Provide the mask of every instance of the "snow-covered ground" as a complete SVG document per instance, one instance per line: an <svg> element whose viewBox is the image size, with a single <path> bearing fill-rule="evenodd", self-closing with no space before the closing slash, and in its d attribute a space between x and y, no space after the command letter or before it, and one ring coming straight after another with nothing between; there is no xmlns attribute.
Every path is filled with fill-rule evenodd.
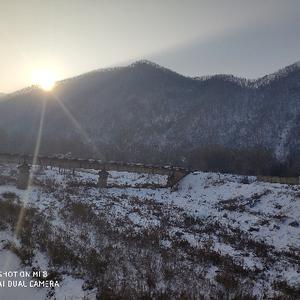
<svg viewBox="0 0 300 300"><path fill-rule="evenodd" d="M6 283L6 286L2 286L0 289L0 299L11 300L21 300L25 299L38 300L46 298L46 291L43 289L17 287L11 288L13 287L8 287L8 280L13 281L19 281L19 282L24 280L26 285L29 286L30 278L26 277L24 278L19 276L11 278L3 278L1 275L1 280ZM7 250L0 250L0 268L1 272L10 271L24 271L24 268L21 267L20 259L13 253Z"/></svg>
<svg viewBox="0 0 300 300"><path fill-rule="evenodd" d="M190 285L190 289L197 298L203 289L203 295L209 299L210 294L222 291L229 297L235 293L227 279L232 275L248 294L259 299L276 297L281 294L294 296L300 289L300 187L257 182L255 177L245 177L223 174L195 172L185 177L180 183L176 191L166 188L156 189L136 188L135 184L159 183L163 184L167 180L164 176L110 172L109 183L120 185L132 185L132 188L117 187L100 190L89 183L96 183L98 173L93 170L77 170L74 174L70 173L60 174L57 169L36 170L32 186L29 191L18 191L12 178L15 174L15 165L2 165L0 169L5 184L0 185L0 198L5 199L9 191L29 207L34 207L50 220L52 228L65 233L75 246L94 249L100 253L109 248L110 262L105 278L118 290L123 279L133 289L139 289L134 280L141 280L140 286L144 284L144 271L134 264L136 257L117 263L112 262L120 253L134 251L145 259L139 247L143 249L144 245L135 244L134 250L130 250L129 241L139 239L145 243L149 240L153 252L158 255L156 261L151 261L155 279L154 291L185 291L184 285ZM87 276L80 276L76 279L69 268L70 275L64 275L62 279L62 287L56 290L56 299L65 299L66 295L82 298L84 294L82 286ZM171 261L172 279L167 279L161 273ZM166 264L163 254L166 251L181 259L175 263L169 257ZM131 274L125 279L120 266ZM64 266L58 270L65 272L68 268ZM42 256L41 251L37 251L37 256ZM0 261L4 258L0 252ZM192 276L190 280L184 276Z"/></svg>
<svg viewBox="0 0 300 300"><path fill-rule="evenodd" d="M38 268L40 270L48 271L48 260L46 256L36 250L33 262L31 266L24 266L17 255L2 247L9 241L13 241L15 240L11 234L5 230L0 233L1 244L0 257L0 270L1 274L0 283L0 299L7 300L34 300L49 299L49 291L52 289L34 287L32 284L34 278L30 276L24 276L25 272L32 274L32 267ZM73 278L70 276L66 275L59 281L59 287L55 287L55 295L56 299L67 300L79 300L84 299L91 300L96 299L93 297L87 298L88 293L82 290L83 280ZM16 275L12 274L6 275L6 272L15 272ZM19 286L14 286L15 283Z"/></svg>
<svg viewBox="0 0 300 300"><path fill-rule="evenodd" d="M168 177L165 175L138 173L124 172L110 171L108 179L108 185L120 186L130 186L134 187L144 185L157 185L166 186ZM96 184L98 180L98 174L99 170L87 169L83 169L76 172L76 179L82 183L89 184ZM55 180L58 182L63 183L66 176L66 174L61 174L58 172L58 168L54 168L46 171L43 177L46 178L50 178Z"/></svg>

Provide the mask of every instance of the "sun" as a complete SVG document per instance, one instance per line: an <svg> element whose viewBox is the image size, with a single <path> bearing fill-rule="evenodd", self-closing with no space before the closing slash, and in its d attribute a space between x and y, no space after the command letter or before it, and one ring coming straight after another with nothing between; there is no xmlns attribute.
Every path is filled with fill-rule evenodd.
<svg viewBox="0 0 300 300"><path fill-rule="evenodd" d="M45 91L50 91L54 88L56 80L55 74L52 72L48 70L41 70L34 72L32 77L32 81L34 85L38 85L39 87Z"/></svg>

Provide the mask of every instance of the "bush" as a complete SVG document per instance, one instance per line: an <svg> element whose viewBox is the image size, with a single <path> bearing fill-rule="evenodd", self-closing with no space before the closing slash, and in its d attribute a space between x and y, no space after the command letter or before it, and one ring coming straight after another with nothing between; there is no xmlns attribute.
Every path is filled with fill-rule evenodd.
<svg viewBox="0 0 300 300"><path fill-rule="evenodd" d="M18 199L18 196L13 192L4 192L3 194L2 192L2 197L6 199Z"/></svg>
<svg viewBox="0 0 300 300"><path fill-rule="evenodd" d="M226 290L233 290L237 287L239 282L238 281L233 275L233 274L228 273L223 271L223 272L218 273L215 278L216 281L223 285Z"/></svg>

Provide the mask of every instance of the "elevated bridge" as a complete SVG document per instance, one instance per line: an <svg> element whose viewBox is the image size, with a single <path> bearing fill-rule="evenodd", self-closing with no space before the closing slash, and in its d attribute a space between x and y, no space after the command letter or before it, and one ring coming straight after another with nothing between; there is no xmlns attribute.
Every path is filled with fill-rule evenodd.
<svg viewBox="0 0 300 300"><path fill-rule="evenodd" d="M35 164L46 167L57 167L61 169L88 169L125 172L153 174L163 175L168 176L168 180L165 187L172 187L178 183L185 176L191 172L186 169L178 167L166 166L158 166L143 164L132 163L114 162L105 162L100 160L90 159L84 159L55 156L37 156ZM0 163L13 163L20 164L25 163L31 165L34 160L33 155L9 154L0 154Z"/></svg>

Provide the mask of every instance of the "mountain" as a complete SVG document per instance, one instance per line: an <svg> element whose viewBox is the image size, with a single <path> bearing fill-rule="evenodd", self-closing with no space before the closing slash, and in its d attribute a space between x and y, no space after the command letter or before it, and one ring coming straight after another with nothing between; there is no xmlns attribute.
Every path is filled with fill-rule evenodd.
<svg viewBox="0 0 300 300"><path fill-rule="evenodd" d="M51 93L46 93L34 86L6 96L0 104L0 136L2 141L0 151L5 152L31 152L34 148L44 101L46 106L40 152L45 154L64 153L70 152L77 156L94 156L102 159L161 164L175 164L195 168L244 173L269 173L280 168L290 168L295 174L298 170L300 147L300 63L296 63L270 75L254 80L238 78L231 75L219 75L196 78L186 77L148 61L139 61L128 66L94 71L59 82Z"/></svg>

